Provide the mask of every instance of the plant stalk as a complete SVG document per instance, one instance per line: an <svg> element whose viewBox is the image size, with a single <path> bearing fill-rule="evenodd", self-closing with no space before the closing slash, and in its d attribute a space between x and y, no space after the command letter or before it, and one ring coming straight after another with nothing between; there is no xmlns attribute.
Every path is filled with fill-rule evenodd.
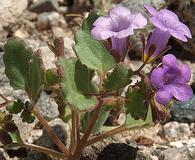
<svg viewBox="0 0 195 160"><path fill-rule="evenodd" d="M107 138L111 137L115 135L131 129L131 130L139 128L138 126L126 127L128 126L123 125L119 127L109 131L105 132L101 134L100 135L88 140L86 144L86 146L88 146L100 141Z"/></svg>
<svg viewBox="0 0 195 160"><path fill-rule="evenodd" d="M71 112L71 117L72 121L71 124L72 122L71 135L71 140L70 149L71 153L74 153L76 149L76 147L78 143L78 135L77 137L78 131L78 118L77 111L76 111L72 109Z"/></svg>
<svg viewBox="0 0 195 160"><path fill-rule="evenodd" d="M38 109L36 105L33 109L33 113L37 118L39 121L43 126L46 130L53 141L64 154L66 157L70 157L71 155L70 151L66 147L58 137L51 127L49 126L47 122L44 118L40 113L39 109Z"/></svg>
<svg viewBox="0 0 195 160"><path fill-rule="evenodd" d="M82 138L81 139L79 144L77 145L75 153L69 160L78 160L80 155L82 152L82 151L86 144L87 140L89 137L94 127L99 116L99 114L101 110L102 105L102 101L100 100L99 99L99 103L94 112L90 122Z"/></svg>
<svg viewBox="0 0 195 160"><path fill-rule="evenodd" d="M6 147L7 148L22 147L34 150L40 152L44 152L42 153L48 154L54 157L59 158L64 158L64 154L50 149L45 147L39 146L32 144L26 144L28 143L20 144L15 143L13 144L12 144Z"/></svg>

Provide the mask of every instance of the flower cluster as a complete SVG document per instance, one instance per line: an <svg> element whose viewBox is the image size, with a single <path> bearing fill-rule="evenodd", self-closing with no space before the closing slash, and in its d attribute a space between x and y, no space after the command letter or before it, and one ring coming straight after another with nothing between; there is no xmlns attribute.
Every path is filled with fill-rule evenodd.
<svg viewBox="0 0 195 160"><path fill-rule="evenodd" d="M144 51L144 59L145 61L149 53L149 49L151 45L155 45L155 49L150 58L149 62L151 61L161 53L166 48L169 38L172 36L182 41L187 42L187 38L185 37L192 38L189 28L186 25L179 21L179 20L176 14L169 10L165 9L158 11L154 8L152 6L146 5L145 6L146 10L153 16L149 19L156 28L150 37L147 43L146 47Z"/></svg>
<svg viewBox="0 0 195 160"><path fill-rule="evenodd" d="M162 104L166 104L174 97L179 100L181 101L185 101L191 98L193 94L191 87L186 84L190 80L191 76L191 72L190 68L186 65L178 63L176 58L173 54L169 54L163 57L162 66L154 69L151 74L151 83L158 89L156 96L157 101Z"/></svg>
<svg viewBox="0 0 195 160"><path fill-rule="evenodd" d="M125 56L127 48L127 44L128 36L134 34L134 29L138 29L142 28L147 24L147 20L140 14L142 13L135 14L131 14L131 12L127 9L123 7L116 7L109 12L109 16L107 17L100 17L93 23L94 27L91 32L93 37L98 40L107 40L105 39L111 38L112 45L112 49L117 51L121 58L122 60L124 56Z"/></svg>
<svg viewBox="0 0 195 160"><path fill-rule="evenodd" d="M138 29L142 28L147 24L147 20L140 13L136 14L132 14L129 10L123 7L114 7L109 13L108 17L100 17L93 23L94 27L91 32L93 37L98 40L106 40L111 38L111 45L113 50L117 51L121 62L126 54L128 45L129 45L127 40L129 36L134 34L134 29ZM171 11L167 9L163 9L158 11L153 7L149 5L144 5L145 9L153 16L149 19L155 27L156 27L153 32L148 39L147 43L144 49L143 55L145 64L153 62L159 56L166 51L167 45L170 38L172 36L181 41L187 42L187 38L193 38L188 27L180 21L177 15ZM163 57L163 66L158 68L154 69L151 74L151 82L154 87L158 90L156 96L157 101L162 104L166 104L174 97L181 101L185 101L192 97L192 90L186 83L190 81L191 71L187 65L182 65L178 64L177 59L172 55L170 54Z"/></svg>

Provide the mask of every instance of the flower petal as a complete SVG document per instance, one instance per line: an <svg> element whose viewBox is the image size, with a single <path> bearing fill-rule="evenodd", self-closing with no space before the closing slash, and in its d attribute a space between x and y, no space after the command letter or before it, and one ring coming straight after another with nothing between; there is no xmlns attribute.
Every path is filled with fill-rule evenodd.
<svg viewBox="0 0 195 160"><path fill-rule="evenodd" d="M162 89L158 90L156 96L156 100L160 103L164 105L166 105L172 98L173 97L172 92L169 86L168 85L166 86Z"/></svg>
<svg viewBox="0 0 195 160"><path fill-rule="evenodd" d="M127 45L127 38L117 38L113 36L112 38L111 36L112 45L112 49L117 50L121 56L124 56L126 51Z"/></svg>
<svg viewBox="0 0 195 160"><path fill-rule="evenodd" d="M191 97L192 99L193 93L192 88L186 84L173 84L175 85L171 85L171 89L174 97L180 101L186 101L190 99Z"/></svg>
<svg viewBox="0 0 195 160"><path fill-rule="evenodd" d="M102 26L104 28L112 28L111 20L110 17L100 17L98 18L97 18L93 24L93 26Z"/></svg>
<svg viewBox="0 0 195 160"><path fill-rule="evenodd" d="M121 6L118 6L114 8L109 12L109 16L112 17L117 17L115 16L119 17L124 16L129 16L131 14L130 10L126 8Z"/></svg>
<svg viewBox="0 0 195 160"><path fill-rule="evenodd" d="M163 62L163 68L167 67L170 68L171 67L172 68L176 68L178 66L176 57L172 54L168 54L164 56L163 59L162 64Z"/></svg>
<svg viewBox="0 0 195 160"><path fill-rule="evenodd" d="M176 30L170 29L169 30L170 34L176 38L184 42L187 42L187 38L183 35L185 34L182 34L182 32Z"/></svg>
<svg viewBox="0 0 195 160"><path fill-rule="evenodd" d="M161 67L157 68L152 71L150 79L153 86L155 86L157 88L163 88L164 84L163 80L164 82L164 73L165 73L163 69L164 68L159 68Z"/></svg>
<svg viewBox="0 0 195 160"><path fill-rule="evenodd" d="M188 65L181 65L180 69L181 73L181 74L180 78L184 80L184 83L188 83L190 81L191 77L191 70Z"/></svg>
<svg viewBox="0 0 195 160"><path fill-rule="evenodd" d="M174 79L173 78L172 83L179 84L184 84L189 82L191 77L191 70L188 65L179 65L179 69L178 67L179 70L177 72L177 76L173 77Z"/></svg>
<svg viewBox="0 0 195 160"><path fill-rule="evenodd" d="M185 36L189 37L187 38L192 38L192 37L191 33L189 29L185 24L181 23L179 27L178 25L179 30L183 32Z"/></svg>
<svg viewBox="0 0 195 160"><path fill-rule="evenodd" d="M147 4L146 5L145 3L144 8L146 8L149 13L154 16L155 15L159 12L153 7Z"/></svg>
<svg viewBox="0 0 195 160"><path fill-rule="evenodd" d="M128 29L119 31L120 32L114 32L116 33L116 37L119 38L125 38L129 36L129 35L133 35L134 33L132 28L130 26Z"/></svg>
<svg viewBox="0 0 195 160"><path fill-rule="evenodd" d="M114 33L108 30L106 30L100 26L96 26L98 27L94 27L91 32L91 34L93 37L94 38L98 40L104 40L112 36L113 36Z"/></svg>
<svg viewBox="0 0 195 160"><path fill-rule="evenodd" d="M150 20L153 24L155 26L163 31L167 31L168 30L162 23L158 18L157 16L150 18Z"/></svg>
<svg viewBox="0 0 195 160"><path fill-rule="evenodd" d="M155 58L157 56L166 48L168 41L171 35L170 36L169 32L166 32L161 30L157 28L156 28L152 34L151 35L148 41L144 52L146 53L144 54L148 54L149 52L149 48L152 44L156 46L156 48L153 55L151 56Z"/></svg>
<svg viewBox="0 0 195 160"><path fill-rule="evenodd" d="M143 17L141 13L137 13L139 14L135 14L131 15L131 20L132 18L131 22L131 26L133 27L133 29L143 28L147 23L147 20L144 16Z"/></svg>
<svg viewBox="0 0 195 160"><path fill-rule="evenodd" d="M169 22L174 21L179 21L179 19L177 15L173 12L167 9L164 9L160 10L158 14L159 18L161 18L165 20L168 20Z"/></svg>

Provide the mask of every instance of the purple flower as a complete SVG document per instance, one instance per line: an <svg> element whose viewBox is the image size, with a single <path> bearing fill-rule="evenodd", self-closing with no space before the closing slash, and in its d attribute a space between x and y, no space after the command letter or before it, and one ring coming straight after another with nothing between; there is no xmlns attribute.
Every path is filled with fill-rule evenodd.
<svg viewBox="0 0 195 160"><path fill-rule="evenodd" d="M150 19L150 20L156 28L149 39L146 46L144 53L144 59L146 58L149 52L149 48L153 43L156 47L156 48L151 58L151 60L157 56L166 48L169 38L172 36L182 41L187 42L187 38L185 37L191 38L193 38L189 29L186 25L179 21L179 19L176 14L169 10L165 9L158 11L154 8L153 7L148 5L143 5L152 16Z"/></svg>
<svg viewBox="0 0 195 160"><path fill-rule="evenodd" d="M166 104L174 97L179 100L182 101L186 101L192 97L193 93L191 87L186 84L187 83L188 83L191 77L191 72L190 68L186 65L178 63L176 58L173 54L169 54L163 57L162 67L159 67L153 70L150 78L152 85L158 89L156 96L156 100L160 103L165 105Z"/></svg>
<svg viewBox="0 0 195 160"><path fill-rule="evenodd" d="M124 57L127 49L127 44L128 36L134 34L134 29L137 29L142 28L147 24L147 20L140 13L136 14L131 14L129 10L123 7L115 7L110 11L108 16L106 17L100 17L93 23L94 27L91 32L92 35L95 39L100 40L105 40L109 38L111 38L112 45L112 49L117 50L120 56L120 57Z"/></svg>

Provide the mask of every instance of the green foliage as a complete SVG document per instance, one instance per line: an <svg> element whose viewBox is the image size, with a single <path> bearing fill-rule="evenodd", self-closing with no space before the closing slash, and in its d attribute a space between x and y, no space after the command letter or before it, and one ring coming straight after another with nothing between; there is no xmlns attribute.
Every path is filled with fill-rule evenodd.
<svg viewBox="0 0 195 160"><path fill-rule="evenodd" d="M139 119L140 120L136 120L130 115L132 114L127 114L126 123L127 126L131 127L135 126L136 127L144 127L148 125L152 125L153 124L152 113L151 108L149 107L147 112L145 116L146 116L146 119L145 120Z"/></svg>
<svg viewBox="0 0 195 160"><path fill-rule="evenodd" d="M5 45L5 53L3 57L5 66L5 73L8 78L10 82L10 85L15 89L21 89L26 90L28 94L30 99L35 101L36 102L39 96L44 79L42 66L41 61L39 56L33 53L32 49L31 49L26 45L24 41L18 38L14 37L13 37L9 39Z"/></svg>
<svg viewBox="0 0 195 160"><path fill-rule="evenodd" d="M99 16L98 12L96 10L92 10L94 11L91 11L86 19L84 19L82 26L82 28L84 31L89 33L89 35L93 27L93 24L95 21Z"/></svg>
<svg viewBox="0 0 195 160"><path fill-rule="evenodd" d="M47 70L46 71L46 80L48 85L53 85L59 82L59 78L58 80L56 69L49 69Z"/></svg>
<svg viewBox="0 0 195 160"><path fill-rule="evenodd" d="M98 18L98 16L96 12L94 11L90 13L87 19L83 22L83 26L81 30L80 30L75 34L75 38L76 44L74 47L75 50L78 57L82 64L84 64L88 67L94 70L98 71L98 73L104 73L108 70L112 68L115 64L116 63L114 59L108 51L102 42L96 40L92 38L90 31L91 31L93 22Z"/></svg>
<svg viewBox="0 0 195 160"><path fill-rule="evenodd" d="M37 102L39 97L42 90L42 89L44 82L44 74L42 61L41 57L37 54L33 54L31 59L28 63L28 71L26 77L27 75L27 79L26 88L27 92L30 98L32 97L32 100L34 100L34 102Z"/></svg>
<svg viewBox="0 0 195 160"><path fill-rule="evenodd" d="M4 146L12 144L12 139L8 132L6 130L2 129L0 129L0 141Z"/></svg>
<svg viewBox="0 0 195 160"><path fill-rule="evenodd" d="M95 134L99 133L101 130L101 129L108 118L110 114L111 108L114 106L103 106L98 119L96 123L92 133Z"/></svg>
<svg viewBox="0 0 195 160"><path fill-rule="evenodd" d="M35 118L32 113L27 110L23 110L21 116L23 122L32 123L34 122Z"/></svg>
<svg viewBox="0 0 195 160"><path fill-rule="evenodd" d="M90 85L89 81L87 81L84 83L87 83L83 85L87 88L82 87L83 83L78 83L80 82L84 82L82 79L83 78L86 80L86 77L90 77L86 74L90 72L87 69L87 67L83 66L80 62L75 59L71 58L73 59L66 59L68 60L62 59L61 58L58 62L59 65L61 66L63 74L60 80L61 82L61 89L62 95L69 104L77 110L81 111L85 111L89 110L94 107L95 107L97 103L97 99L95 97L87 96L83 95L82 93L83 91L87 91ZM77 78L75 78L79 76L81 77ZM85 76L81 75L84 74Z"/></svg>
<svg viewBox="0 0 195 160"><path fill-rule="evenodd" d="M100 114L96 123L92 132L92 134L96 134L100 132L101 130L101 129L109 116L110 111L113 106L108 106L108 105L106 106L102 106L102 108ZM89 124L90 121L94 112L95 111L91 111L86 113L85 114L81 120L81 122L82 126L81 131L84 133Z"/></svg>
<svg viewBox="0 0 195 160"><path fill-rule="evenodd" d="M145 116L148 109L146 105L145 104L145 98L146 100L145 94L145 90L141 89L137 87L133 88L133 91L129 86L129 88L126 93L126 99L125 106L127 115L128 114L130 113L133 118L136 119L145 119Z"/></svg>
<svg viewBox="0 0 195 160"><path fill-rule="evenodd" d="M19 98L16 102L15 100L14 102L9 104L6 108L9 112L10 113L17 114L21 112L24 106L24 104Z"/></svg>
<svg viewBox="0 0 195 160"><path fill-rule="evenodd" d="M33 51L29 48L26 46L25 42L18 38L14 37L13 37L9 39L5 45L5 53L3 57L4 62L5 66L5 73L8 78L9 78L10 84L14 89L25 89L26 77L27 72L28 68L28 63L30 60L33 53Z"/></svg>
<svg viewBox="0 0 195 160"><path fill-rule="evenodd" d="M121 63L117 65L113 71L108 77L106 82L105 83L105 87L106 89L111 91L115 91L119 89L124 87L132 82L132 80L130 79L133 73L133 71L128 69L126 65L123 63Z"/></svg>

